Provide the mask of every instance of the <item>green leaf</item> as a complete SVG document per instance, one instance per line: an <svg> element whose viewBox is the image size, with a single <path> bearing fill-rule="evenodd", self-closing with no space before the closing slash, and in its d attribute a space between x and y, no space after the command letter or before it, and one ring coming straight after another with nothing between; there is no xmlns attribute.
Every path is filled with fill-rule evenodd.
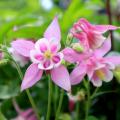
<svg viewBox="0 0 120 120"><path fill-rule="evenodd" d="M7 120L1 112L0 110L0 120Z"/></svg>

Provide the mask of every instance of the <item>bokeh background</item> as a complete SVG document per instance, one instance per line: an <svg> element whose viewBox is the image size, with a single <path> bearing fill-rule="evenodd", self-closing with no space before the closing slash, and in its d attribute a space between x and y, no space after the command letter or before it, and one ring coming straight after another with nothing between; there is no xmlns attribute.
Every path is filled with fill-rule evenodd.
<svg viewBox="0 0 120 120"><path fill-rule="evenodd" d="M64 47L67 35L70 29L75 22L81 18L85 18L89 20L92 24L112 24L120 27L120 0L0 0L0 44L5 44L10 46L10 42L18 38L24 38L29 39L36 40L42 37L45 30L56 14L58 16L61 29L62 37L62 46ZM27 97L25 92L20 93L20 86L21 82L17 72L15 68L9 63L5 65L0 65L0 120L9 120L15 117L17 113L16 113L14 108L12 104L12 98L16 97L18 103L19 103L20 107L24 109L29 108L30 104ZM120 120L120 79L118 75L112 82L108 83L104 83L100 90L107 91L116 91L111 93L105 94L96 98L93 102L91 107L90 114L94 116L91 120ZM30 89L33 97L39 109L40 113L44 116L46 112L47 102L47 88L48 90L47 82L47 78L44 77L40 82ZM68 99L66 93L64 96L64 102L62 108L61 120L74 120L73 113L71 114L68 109ZM120 29L112 33L113 39L113 51L120 51ZM58 89L57 95L53 95L53 103L57 101L59 97L60 90ZM81 102L79 107L81 116L82 115L83 105L84 103ZM78 85L76 89L81 88L81 85ZM24 74L26 67L22 69ZM55 111L53 107L53 113ZM53 120L53 118L50 119ZM93 89L95 88L90 88Z"/></svg>

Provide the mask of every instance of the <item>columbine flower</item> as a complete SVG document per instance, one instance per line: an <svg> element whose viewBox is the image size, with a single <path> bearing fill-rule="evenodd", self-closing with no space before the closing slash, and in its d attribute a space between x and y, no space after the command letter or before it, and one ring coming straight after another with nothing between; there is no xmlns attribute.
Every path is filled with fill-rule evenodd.
<svg viewBox="0 0 120 120"><path fill-rule="evenodd" d="M27 70L24 77L21 87L22 90L26 89L34 85L37 81L41 79L44 70L46 71L47 69L51 75L51 79L52 77L53 82L62 88L68 91L70 91L71 88L69 78L69 74L67 70L61 63L63 59L64 56L63 56L62 52L58 52L60 49L60 41L61 37L60 30L58 23L57 17L54 18L54 19L47 29L44 34L44 38L39 39L34 45L30 44L26 44L26 42L24 41L21 42L19 41L14 42L14 47L16 47L21 54L25 55L31 59L32 63Z"/></svg>
<svg viewBox="0 0 120 120"><path fill-rule="evenodd" d="M15 109L17 113L18 114L16 118L12 119L15 120L37 120L37 118L33 110L30 108L24 111L20 109L17 103L16 102L15 100L13 103Z"/></svg>
<svg viewBox="0 0 120 120"><path fill-rule="evenodd" d="M114 30L118 28L119 27L117 27L110 25L93 25L89 23L86 19L82 18L78 21L78 22L74 24L73 29L72 27L71 32L75 38L76 37L78 40L79 38L80 44L81 44L87 49L92 48L90 49L95 49L101 46L105 40L107 38L103 36L103 33L107 32L109 30Z"/></svg>
<svg viewBox="0 0 120 120"><path fill-rule="evenodd" d="M33 49L34 47L34 43L30 40L22 39L18 39L14 41L12 41L11 46L12 47L8 48L9 54L10 52L12 56L15 61L22 67L24 67L27 63L28 65L29 59L30 61L29 54L29 50ZM30 47L27 47L28 45ZM26 44L27 46L25 46Z"/></svg>
<svg viewBox="0 0 120 120"><path fill-rule="evenodd" d="M76 62L78 63L76 67L72 72L70 75L71 84L74 85L80 83L85 76L87 74L89 78L95 87L96 85L97 87L102 85L102 81L104 81L108 82L112 80L113 76L112 70L114 70L116 66L120 64L120 57L118 56L106 56L104 57L105 53L106 55L107 53L111 48L111 41L109 36L108 38L104 43L101 48L97 49L93 52L84 54L84 56L82 53L82 55L77 53L77 58L78 58ZM68 61L70 61L70 58L67 57ZM67 50L66 49L64 53L67 52L68 48ZM75 59L76 61L76 58ZM72 61L73 63L73 60Z"/></svg>

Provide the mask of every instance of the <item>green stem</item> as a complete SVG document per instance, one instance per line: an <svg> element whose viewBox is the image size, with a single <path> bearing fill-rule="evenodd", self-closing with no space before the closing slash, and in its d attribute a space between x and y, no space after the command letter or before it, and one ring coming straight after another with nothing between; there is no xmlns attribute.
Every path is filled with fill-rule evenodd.
<svg viewBox="0 0 120 120"><path fill-rule="evenodd" d="M39 116L37 108L33 99L31 95L29 90L27 88L26 92L30 102L35 113L38 119L39 120L40 120L40 116ZM21 70L18 64L13 60L13 61L16 66L16 68L20 77L21 81L23 79L23 75Z"/></svg>
<svg viewBox="0 0 120 120"><path fill-rule="evenodd" d="M47 111L46 120L50 120L51 109L51 105L52 95L52 82L49 75L48 76L48 82L49 86L48 97L48 104Z"/></svg>
<svg viewBox="0 0 120 120"><path fill-rule="evenodd" d="M99 87L97 87L91 96L92 99L97 93L99 89Z"/></svg>
<svg viewBox="0 0 120 120"><path fill-rule="evenodd" d="M101 91L103 92L99 92L91 96L91 100L92 99L98 96L109 93L116 93L118 91Z"/></svg>
<svg viewBox="0 0 120 120"><path fill-rule="evenodd" d="M58 94L58 86L55 85L55 89L54 102L54 109L56 115L57 102Z"/></svg>
<svg viewBox="0 0 120 120"><path fill-rule="evenodd" d="M79 100L76 105L76 120L79 120Z"/></svg>
<svg viewBox="0 0 120 120"><path fill-rule="evenodd" d="M38 119L39 120L40 120L40 116L39 116L37 108L33 99L31 95L29 90L27 88L26 92L30 102L35 113ZM12 57L11 54L7 51L7 47L4 51L4 49L1 50L6 53L7 53L7 54L11 60L12 60L15 65L18 72L19 76L21 80L23 79L23 75L21 70L19 66L16 62Z"/></svg>
<svg viewBox="0 0 120 120"><path fill-rule="evenodd" d="M62 105L64 94L64 90L62 88L61 93L59 103L56 114L55 119L55 120L59 120L58 119Z"/></svg>
<svg viewBox="0 0 120 120"><path fill-rule="evenodd" d="M86 107L85 116L85 120L89 119L88 118L89 113L90 103L91 102L90 99L90 87L89 80L87 81L84 80L84 82L87 92L87 96Z"/></svg>

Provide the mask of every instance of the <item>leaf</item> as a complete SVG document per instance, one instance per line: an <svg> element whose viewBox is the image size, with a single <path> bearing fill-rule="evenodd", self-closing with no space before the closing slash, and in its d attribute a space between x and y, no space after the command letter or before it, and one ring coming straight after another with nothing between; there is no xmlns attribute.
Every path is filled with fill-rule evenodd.
<svg viewBox="0 0 120 120"><path fill-rule="evenodd" d="M0 120L7 120L1 112L0 110Z"/></svg>

